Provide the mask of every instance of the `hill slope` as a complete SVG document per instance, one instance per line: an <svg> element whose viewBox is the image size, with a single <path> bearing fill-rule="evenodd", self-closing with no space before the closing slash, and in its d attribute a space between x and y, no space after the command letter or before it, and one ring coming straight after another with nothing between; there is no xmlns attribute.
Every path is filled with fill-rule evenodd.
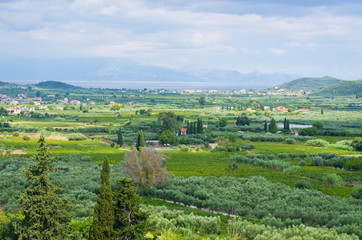
<svg viewBox="0 0 362 240"><path fill-rule="evenodd" d="M62 90L71 89L79 89L82 87L75 86L61 82L57 81L44 81L46 82L41 82L37 84L35 84L33 85L39 88L48 89L64 89Z"/></svg>
<svg viewBox="0 0 362 240"><path fill-rule="evenodd" d="M325 76L326 77L314 78L307 78L309 77L301 78L297 79L290 82L288 82L278 86L280 88L284 88L290 90L301 90L310 91L314 92L342 81L342 80L331 77Z"/></svg>
<svg viewBox="0 0 362 240"><path fill-rule="evenodd" d="M356 80L354 81L341 81L337 83L330 86L324 88L319 91L316 92L312 95L321 96L341 96L358 94L362 93L362 80Z"/></svg>

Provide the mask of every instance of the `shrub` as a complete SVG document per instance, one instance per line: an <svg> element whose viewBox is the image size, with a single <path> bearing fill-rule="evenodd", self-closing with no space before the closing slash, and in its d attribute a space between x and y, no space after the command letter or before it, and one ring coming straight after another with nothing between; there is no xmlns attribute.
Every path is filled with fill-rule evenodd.
<svg viewBox="0 0 362 240"><path fill-rule="evenodd" d="M296 141L293 139L289 138L285 140L285 143L290 144L294 144Z"/></svg>
<svg viewBox="0 0 362 240"><path fill-rule="evenodd" d="M29 141L30 139L30 137L26 135L24 135L23 138L24 141Z"/></svg>
<svg viewBox="0 0 362 240"><path fill-rule="evenodd" d="M244 150L249 150L254 149L255 145L254 147L254 144L244 144L240 147Z"/></svg>
<svg viewBox="0 0 362 240"><path fill-rule="evenodd" d="M320 157L312 157L311 161L311 165L314 166L322 166L323 164L323 159Z"/></svg>
<svg viewBox="0 0 362 240"><path fill-rule="evenodd" d="M180 147L180 151L184 152L188 152L189 150L187 146L184 145Z"/></svg>
<svg viewBox="0 0 362 240"><path fill-rule="evenodd" d="M352 197L358 199L362 199L362 188L358 188L358 189L353 190L351 194Z"/></svg>
<svg viewBox="0 0 362 240"><path fill-rule="evenodd" d="M278 158L282 159L282 160L287 158L288 157L287 154L283 153L278 153Z"/></svg>
<svg viewBox="0 0 362 240"><path fill-rule="evenodd" d="M87 138L84 134L80 133L73 133L68 135L68 140L73 141L75 141L86 140Z"/></svg>
<svg viewBox="0 0 362 240"><path fill-rule="evenodd" d="M303 160L302 159L299 163L299 166L306 166L306 162Z"/></svg>
<svg viewBox="0 0 362 240"><path fill-rule="evenodd" d="M329 145L329 142L326 141L321 139L316 139L314 140L308 140L306 143L306 145L310 146L321 147L325 147Z"/></svg>
<svg viewBox="0 0 362 240"><path fill-rule="evenodd" d="M311 186L309 182L303 179L301 180L300 180L295 183L295 187L301 189L311 189Z"/></svg>

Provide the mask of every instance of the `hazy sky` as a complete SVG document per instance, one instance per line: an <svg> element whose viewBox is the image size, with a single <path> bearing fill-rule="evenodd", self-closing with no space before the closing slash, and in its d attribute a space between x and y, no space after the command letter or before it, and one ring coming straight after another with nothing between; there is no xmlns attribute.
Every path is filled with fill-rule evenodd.
<svg viewBox="0 0 362 240"><path fill-rule="evenodd" d="M305 76L321 76L328 75L348 79L362 79L362 0L340 0L257 1L219 0L151 0L147 1L133 0L42 0L38 1L24 0L14 1L0 0L0 58L33 58L84 57L119 57L128 58L145 64L177 68L185 66L200 65L212 68L231 69L246 73L253 71L293 73Z"/></svg>

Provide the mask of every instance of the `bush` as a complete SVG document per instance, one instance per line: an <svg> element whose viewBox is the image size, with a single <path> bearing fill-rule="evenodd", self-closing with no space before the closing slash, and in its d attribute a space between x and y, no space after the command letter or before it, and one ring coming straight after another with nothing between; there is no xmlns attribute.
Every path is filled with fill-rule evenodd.
<svg viewBox="0 0 362 240"><path fill-rule="evenodd" d="M24 141L29 141L30 139L30 137L26 135L24 135L23 138Z"/></svg>
<svg viewBox="0 0 362 240"><path fill-rule="evenodd" d="M80 133L73 133L68 135L68 140L73 141L75 141L86 140L87 138L84 134Z"/></svg>
<svg viewBox="0 0 362 240"><path fill-rule="evenodd" d="M295 187L301 189L310 189L312 188L309 182L303 179L301 180L300 180L295 183Z"/></svg>
<svg viewBox="0 0 362 240"><path fill-rule="evenodd" d="M289 138L285 140L285 143L290 144L294 144L296 141L293 139Z"/></svg>
<svg viewBox="0 0 362 240"><path fill-rule="evenodd" d="M311 165L314 166L322 166L323 164L323 159L320 157L312 157L311 161Z"/></svg>
<svg viewBox="0 0 362 240"><path fill-rule="evenodd" d="M362 199L362 188L358 188L358 189L353 190L351 194L352 197L358 199Z"/></svg>
<svg viewBox="0 0 362 240"><path fill-rule="evenodd" d="M314 140L308 140L306 143L306 145L310 146L321 147L325 147L329 145L329 142L326 141L321 139L316 139Z"/></svg>
<svg viewBox="0 0 362 240"><path fill-rule="evenodd" d="M306 162L303 160L302 159L299 163L299 166L306 166Z"/></svg>
<svg viewBox="0 0 362 240"><path fill-rule="evenodd" d="M184 152L188 152L189 151L188 147L183 145L183 146L180 147L180 151Z"/></svg>

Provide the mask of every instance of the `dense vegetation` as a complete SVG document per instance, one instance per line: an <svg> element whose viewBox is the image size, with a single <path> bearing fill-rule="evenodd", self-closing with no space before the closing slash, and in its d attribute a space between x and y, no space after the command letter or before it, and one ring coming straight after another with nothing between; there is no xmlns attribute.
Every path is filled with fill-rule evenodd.
<svg viewBox="0 0 362 240"><path fill-rule="evenodd" d="M73 207L61 211L71 218L65 221L66 231L61 231L72 239L91 238L96 225L100 226L97 231L109 238L128 234L129 238L198 239L285 239L296 237L334 239L357 239L361 237L361 225L362 137L361 118L362 104L359 93L348 90L360 81L348 82L330 78L317 79L300 79L286 85L290 92L286 94L280 88L256 91L184 92L163 90L107 89L84 89L53 81L32 85L0 84L0 92L9 96L3 96L0 106L0 239L18 239L15 228L27 215L26 204L17 198L26 192L30 184L21 172L22 168L28 169L35 164L33 156L39 154L37 142L42 134L46 137L48 146L45 150L58 159L49 166L58 170L49 172L49 182L65 191L56 191L60 199L69 201ZM332 96L328 96L322 92L334 86L341 88ZM140 223L126 229L123 219L133 215L127 219ZM102 211L109 217L114 211L114 223L105 223ZM100 164L107 155L109 162L109 168ZM99 210L102 202L107 202L108 210ZM305 94L322 88L320 94ZM167 202L163 199L179 202L187 206ZM280 106L283 112L272 111Z"/></svg>

